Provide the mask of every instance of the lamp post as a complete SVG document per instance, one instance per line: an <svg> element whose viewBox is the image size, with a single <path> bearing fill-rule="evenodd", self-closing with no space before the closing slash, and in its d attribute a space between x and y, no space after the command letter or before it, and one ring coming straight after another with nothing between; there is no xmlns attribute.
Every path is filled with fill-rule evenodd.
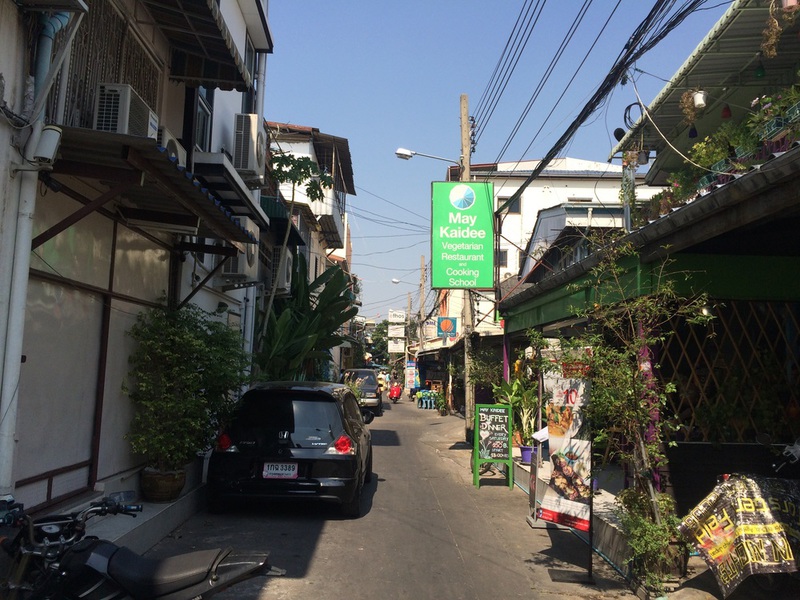
<svg viewBox="0 0 800 600"><path fill-rule="evenodd" d="M469 289L463 289L462 327L464 339L464 378L465 400L465 430L466 442L473 444L473 426L475 407L474 388L469 382L470 367L471 337L473 326L473 314ZM460 97L461 149L461 155L459 161L433 155L421 153L400 147L394 152L399 159L408 160L415 156L422 156L455 164L459 166L459 181L466 182L471 178L470 168L471 156L471 126L468 113L468 97L463 93ZM422 336L420 335L419 349L422 349ZM420 319L424 315L420 311Z"/></svg>
<svg viewBox="0 0 800 600"><path fill-rule="evenodd" d="M451 159L429 154L419 152L400 147L395 151L396 157L405 160L409 160L415 156L420 156L452 163L460 167L462 163Z"/></svg>

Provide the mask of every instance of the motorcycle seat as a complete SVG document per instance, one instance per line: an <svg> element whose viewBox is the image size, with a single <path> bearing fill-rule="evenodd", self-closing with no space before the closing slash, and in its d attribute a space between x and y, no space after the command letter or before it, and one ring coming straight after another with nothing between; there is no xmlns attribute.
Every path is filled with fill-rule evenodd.
<svg viewBox="0 0 800 600"><path fill-rule="evenodd" d="M181 555L157 559L145 558L125 547L120 547L111 558L108 567L109 575L134 598L156 598L193 585L203 581L229 550L214 549L197 551Z"/></svg>

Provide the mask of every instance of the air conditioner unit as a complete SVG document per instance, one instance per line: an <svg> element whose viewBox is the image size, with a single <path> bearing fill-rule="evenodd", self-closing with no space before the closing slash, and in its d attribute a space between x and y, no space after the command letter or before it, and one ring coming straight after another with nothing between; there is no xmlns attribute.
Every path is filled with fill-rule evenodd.
<svg viewBox="0 0 800 600"><path fill-rule="evenodd" d="M272 279L271 283L274 287L277 281L276 290L284 292L289 292L291 286L293 266L293 255L287 248L284 265L284 269L280 270L280 261L281 247L273 247L272 270Z"/></svg>
<svg viewBox="0 0 800 600"><path fill-rule="evenodd" d="M266 132L257 114L235 114L234 130L233 166L246 183L262 182L264 178L267 143L267 137Z"/></svg>
<svg viewBox="0 0 800 600"><path fill-rule="evenodd" d="M155 138L158 134L158 116L128 84L119 84L101 83L96 90L94 120L94 130Z"/></svg>
<svg viewBox="0 0 800 600"><path fill-rule="evenodd" d="M187 152L174 135L165 127L163 126L158 128L157 141L158 146L165 149L170 159L176 160L178 165L185 167L187 158Z"/></svg>
<svg viewBox="0 0 800 600"><path fill-rule="evenodd" d="M230 258L225 262L218 278L224 283L240 283L246 281L257 281L259 261L258 260L258 244L245 244L246 252ZM256 240L259 238L259 228L252 220L246 217L234 217L233 220L238 222L244 229L252 234Z"/></svg>

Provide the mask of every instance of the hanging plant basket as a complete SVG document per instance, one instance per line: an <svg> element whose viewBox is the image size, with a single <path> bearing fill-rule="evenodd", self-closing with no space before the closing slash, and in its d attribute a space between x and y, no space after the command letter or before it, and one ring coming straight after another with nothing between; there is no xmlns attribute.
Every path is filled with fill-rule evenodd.
<svg viewBox="0 0 800 600"><path fill-rule="evenodd" d="M694 92L692 97L694 106L697 109L701 109L705 108L707 103L708 93L702 90L697 90L699 91Z"/></svg>

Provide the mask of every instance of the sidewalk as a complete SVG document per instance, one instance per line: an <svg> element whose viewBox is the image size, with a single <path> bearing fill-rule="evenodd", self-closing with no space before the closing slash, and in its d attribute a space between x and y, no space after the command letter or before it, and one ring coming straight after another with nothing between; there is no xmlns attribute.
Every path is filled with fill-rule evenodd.
<svg viewBox="0 0 800 600"><path fill-rule="evenodd" d="M637 598L623 575L624 566L615 564L607 557L620 552L602 545L614 544L607 531L615 526L609 522L612 518L614 495L601 488L595 500L594 514L595 544L592 563L594 585L586 585L588 560L588 537L583 533L540 521L533 521L524 502L520 504L517 498L507 505L508 517L530 532L528 546L533 556L540 556L541 560L528 561L532 570L537 571L536 578L546 590L552 588L560 597L579 598ZM473 486L471 466L471 449L465 440L465 425L463 415L441 417L433 411L420 410L431 422L430 432L422 441L437 450L443 460L452 463L454 474L461 479L464 485ZM721 596L713 576L699 557L691 557L689 565L689 577L680 583L680 587L667 593L669 600L720 600ZM515 476L514 496L527 496L529 468L515 461ZM496 468L480 477L481 488L507 486L507 477Z"/></svg>

